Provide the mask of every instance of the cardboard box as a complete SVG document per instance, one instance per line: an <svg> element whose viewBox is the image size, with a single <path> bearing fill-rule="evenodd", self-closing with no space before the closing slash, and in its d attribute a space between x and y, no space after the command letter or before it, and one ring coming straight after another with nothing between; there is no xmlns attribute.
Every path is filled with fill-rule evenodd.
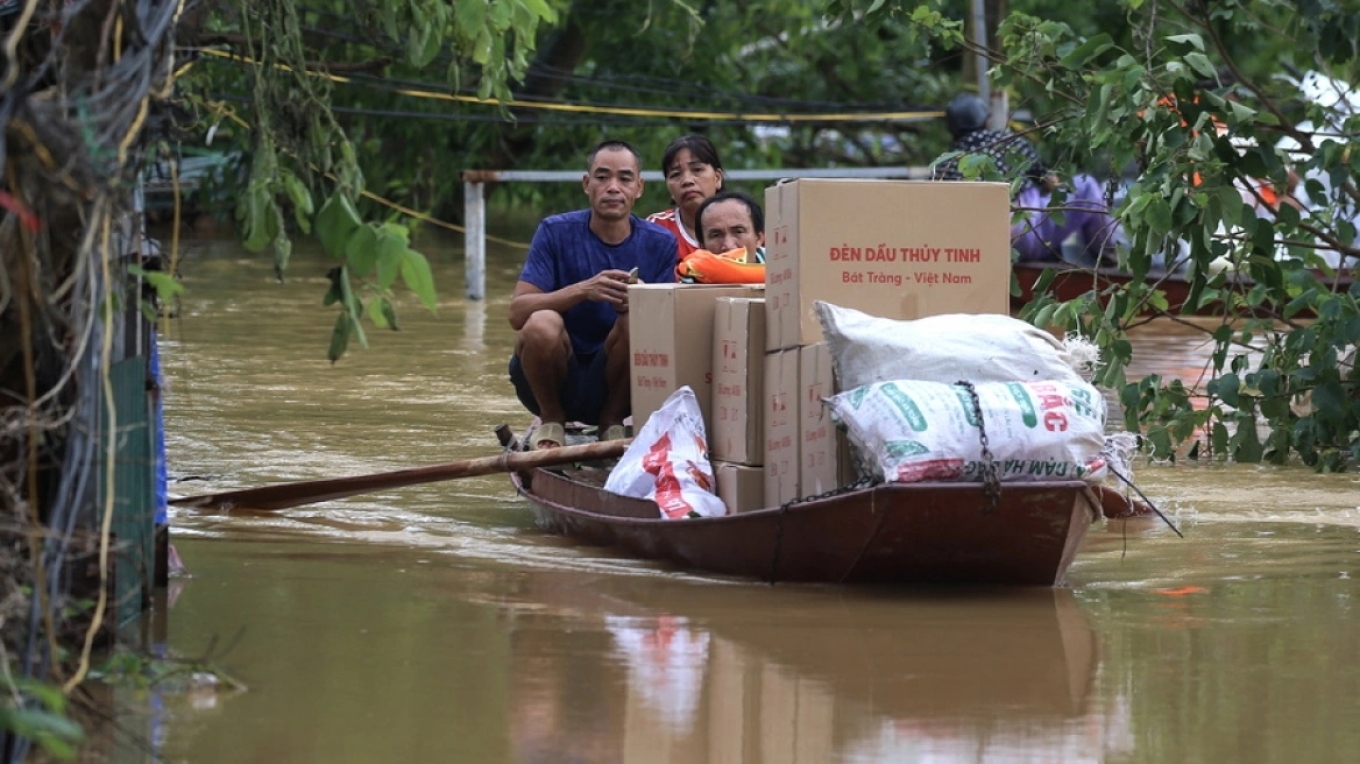
<svg viewBox="0 0 1360 764"><path fill-rule="evenodd" d="M799 349L800 400L799 405L799 484L800 498L826 493L841 486L841 450L848 448L845 438L834 425L828 409L823 405L822 400L835 394L831 356L826 342Z"/></svg>
<svg viewBox="0 0 1360 764"><path fill-rule="evenodd" d="M727 505L729 512L733 514L764 508L765 484L764 469L761 467L715 461L714 465L717 493Z"/></svg>
<svg viewBox="0 0 1360 764"><path fill-rule="evenodd" d="M1002 183L868 180L798 179L766 189L767 249L766 276L767 352L815 344L823 338L811 304L816 299L887 318L908 319L943 313L1005 313L1009 311L1010 254L1008 186Z"/></svg>
<svg viewBox="0 0 1360 764"><path fill-rule="evenodd" d="M734 285L638 284L629 287L630 343L630 391L634 432L640 432L648 417L679 387L687 385L693 389L704 418L707 434L711 433L712 367L714 324L714 303L720 297L759 297L764 293L761 287Z"/></svg>
<svg viewBox="0 0 1360 764"><path fill-rule="evenodd" d="M714 323L712 424L708 441L714 458L723 461L758 466L764 462L764 420L763 416L765 307L763 299L723 297L716 300Z"/></svg>
<svg viewBox="0 0 1360 764"><path fill-rule="evenodd" d="M796 349L766 354L765 360L764 412L765 428L764 466L765 470L765 503L770 506L779 506L800 497L799 424L799 391L800 350Z"/></svg>

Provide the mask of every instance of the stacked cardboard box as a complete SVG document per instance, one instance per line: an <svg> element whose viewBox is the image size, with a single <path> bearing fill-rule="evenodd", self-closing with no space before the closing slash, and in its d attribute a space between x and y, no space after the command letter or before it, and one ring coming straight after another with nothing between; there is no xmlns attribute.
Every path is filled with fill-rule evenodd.
<svg viewBox="0 0 1360 764"><path fill-rule="evenodd" d="M763 299L721 297L716 301L714 321L712 427L709 440L713 458L718 492L732 513L764 508L764 434L762 401L764 390L765 311Z"/></svg>
<svg viewBox="0 0 1360 764"><path fill-rule="evenodd" d="M630 342L630 391L634 432L640 432L646 421L677 388L686 385L692 387L702 412L707 433L712 433L712 372L715 302L722 297L759 297L764 293L761 287L733 285L663 284L641 284L629 286Z"/></svg>
<svg viewBox="0 0 1360 764"><path fill-rule="evenodd" d="M1006 184L802 179L773 186L766 191L766 225L765 503L773 506L835 489L847 479L848 449L824 412L821 400L835 391L830 358L812 308L818 299L891 319L910 319L942 313L1003 313L1008 310L1010 273L1009 200Z"/></svg>

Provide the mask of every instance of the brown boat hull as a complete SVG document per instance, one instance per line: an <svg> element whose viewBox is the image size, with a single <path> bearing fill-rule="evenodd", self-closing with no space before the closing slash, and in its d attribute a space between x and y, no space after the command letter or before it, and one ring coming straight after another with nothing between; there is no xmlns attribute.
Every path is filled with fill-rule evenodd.
<svg viewBox="0 0 1360 764"><path fill-rule="evenodd" d="M615 547L638 557L672 562L683 568L718 574L775 581L894 584L921 583L1007 584L1049 586L1060 584L1095 515L1081 482L1007 483L998 506L989 513L979 484L937 483L877 486L823 499L715 518L664 520L653 501L620 496L557 471L537 470L514 475L517 490L532 503L540 527L594 544Z"/></svg>

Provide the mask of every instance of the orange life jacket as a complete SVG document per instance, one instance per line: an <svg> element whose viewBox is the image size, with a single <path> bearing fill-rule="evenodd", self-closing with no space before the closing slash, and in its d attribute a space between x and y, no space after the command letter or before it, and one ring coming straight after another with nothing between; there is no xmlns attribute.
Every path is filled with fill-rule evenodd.
<svg viewBox="0 0 1360 764"><path fill-rule="evenodd" d="M765 265L761 263L750 263L746 261L747 253L746 248L740 247L717 255L705 249L699 249L684 257L676 269L678 278L706 284L759 284L765 282Z"/></svg>

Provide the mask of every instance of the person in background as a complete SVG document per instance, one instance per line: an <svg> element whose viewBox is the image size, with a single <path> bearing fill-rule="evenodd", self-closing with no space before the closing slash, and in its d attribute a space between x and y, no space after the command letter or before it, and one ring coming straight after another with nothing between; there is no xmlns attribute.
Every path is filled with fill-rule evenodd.
<svg viewBox="0 0 1360 764"><path fill-rule="evenodd" d="M696 225L700 246L718 255L741 247L746 249L746 263L765 263L764 215L761 206L748 194L737 191L724 191L708 198L699 206L695 215Z"/></svg>
<svg viewBox="0 0 1360 764"><path fill-rule="evenodd" d="M1011 132L985 129L991 110L977 95L962 93L951 100L945 110L946 124L953 138L950 152L988 155L1004 178L1023 178L1014 201L1015 208L1026 211L1023 219L1011 225L1012 245L1022 261L1062 260L1065 242L1075 236L1079 238L1077 258L1093 264L1111 249L1117 238L1117 223L1111 215L1098 181L1085 173L1075 176L1058 206L1063 210L1063 222L1057 222L1046 212L1054 203L1054 193L1065 186L1057 175L1050 172L1027 139ZM959 166L960 156L937 164L934 174L936 180L965 180Z"/></svg>
<svg viewBox="0 0 1360 764"><path fill-rule="evenodd" d="M662 168L673 207L651 215L646 219L669 230L675 237L677 262L700 247L695 225L695 214L701 202L723 189L724 171L716 148L708 138L689 133L672 141L663 154Z"/></svg>
<svg viewBox="0 0 1360 764"><path fill-rule="evenodd" d="M547 217L538 226L509 307L509 322L518 334L508 372L521 402L542 420L530 443L537 450L565 445L565 421L598 425L601 440L624 438L623 420L630 413L629 368L628 289L635 268L637 278L648 283L675 282L675 241L665 229L637 218L631 211L643 190L640 158L632 145L619 141L603 141L590 154L582 184L590 208Z"/></svg>

